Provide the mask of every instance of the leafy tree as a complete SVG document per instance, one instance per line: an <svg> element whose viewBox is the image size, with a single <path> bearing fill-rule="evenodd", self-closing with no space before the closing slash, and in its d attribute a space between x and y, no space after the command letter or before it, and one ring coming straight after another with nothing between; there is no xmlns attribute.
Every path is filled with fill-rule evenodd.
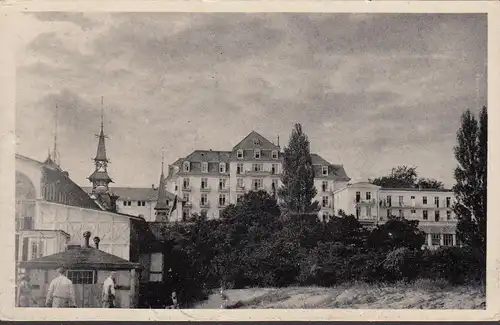
<svg viewBox="0 0 500 325"><path fill-rule="evenodd" d="M403 165L392 169L391 174L387 176L376 178L374 180L370 180L371 183L378 186L392 188L413 188L417 181L417 176L416 167L410 167Z"/></svg>
<svg viewBox="0 0 500 325"><path fill-rule="evenodd" d="M282 206L284 210L293 213L307 213L316 212L318 207L318 202L312 202L317 193L314 183L314 171L310 151L310 146L308 138L303 132L300 124L296 124L291 134L288 147L284 147L283 171L281 179L283 185L278 191L278 195L282 202Z"/></svg>
<svg viewBox="0 0 500 325"><path fill-rule="evenodd" d="M374 229L373 229L368 238L367 243L368 247L376 249L384 250L401 247L406 247L410 249L419 249L425 244L425 233L418 228L419 220L409 220L402 218L392 218L383 224L378 226Z"/></svg>
<svg viewBox="0 0 500 325"><path fill-rule="evenodd" d="M416 185L419 187L421 187L423 189L442 189L444 188L444 184L440 181L434 179L428 178L420 178L417 183Z"/></svg>
<svg viewBox="0 0 500 325"><path fill-rule="evenodd" d="M457 236L466 245L480 249L485 255L486 247L487 192L487 108L483 107L478 121L470 110L465 111L461 118L461 126L457 133L457 144L454 149L455 155L458 165L455 169L454 173L456 184L453 188L457 199L454 210L459 220L457 227Z"/></svg>

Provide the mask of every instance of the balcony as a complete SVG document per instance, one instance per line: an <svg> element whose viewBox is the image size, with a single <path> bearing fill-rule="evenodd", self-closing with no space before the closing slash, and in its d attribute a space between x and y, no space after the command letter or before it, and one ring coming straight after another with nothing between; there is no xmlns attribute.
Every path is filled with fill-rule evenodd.
<svg viewBox="0 0 500 325"><path fill-rule="evenodd" d="M244 185L242 186L236 186L236 192L245 192L246 190L245 186Z"/></svg>
<svg viewBox="0 0 500 325"><path fill-rule="evenodd" d="M229 188L227 187L220 187L218 188L219 192L228 192L229 190Z"/></svg>
<svg viewBox="0 0 500 325"><path fill-rule="evenodd" d="M358 206L365 205L370 206L374 205L376 201L375 199L364 200L360 199L356 199L353 201L356 206Z"/></svg>
<svg viewBox="0 0 500 325"><path fill-rule="evenodd" d="M258 170L248 169L243 171L245 175L254 176L266 176L271 175L271 171L265 170Z"/></svg>
<svg viewBox="0 0 500 325"><path fill-rule="evenodd" d="M332 204L330 201L329 203L325 205L323 203L321 206L322 209L330 209L332 208Z"/></svg>
<svg viewBox="0 0 500 325"><path fill-rule="evenodd" d="M210 208L210 202L208 201L205 202L201 201L200 204L200 208Z"/></svg>
<svg viewBox="0 0 500 325"><path fill-rule="evenodd" d="M185 185L183 186L182 187L182 191L190 192L192 188L191 187L190 185Z"/></svg>
<svg viewBox="0 0 500 325"><path fill-rule="evenodd" d="M184 207L189 208L193 207L192 206L192 203L188 201L184 203Z"/></svg>
<svg viewBox="0 0 500 325"><path fill-rule="evenodd" d="M218 204L218 208L223 208L227 207L228 203L227 205L227 202L224 201L224 202L219 201Z"/></svg>
<svg viewBox="0 0 500 325"><path fill-rule="evenodd" d="M201 187L200 190L202 192L209 192L211 191L211 187L205 186L207 187Z"/></svg>

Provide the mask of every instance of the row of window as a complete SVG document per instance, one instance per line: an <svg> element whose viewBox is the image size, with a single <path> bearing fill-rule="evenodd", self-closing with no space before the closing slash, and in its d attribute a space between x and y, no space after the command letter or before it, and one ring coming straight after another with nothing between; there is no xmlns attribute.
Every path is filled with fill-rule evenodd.
<svg viewBox="0 0 500 325"><path fill-rule="evenodd" d="M453 246L454 242L453 238L453 234L437 234L433 233L432 235L431 233L431 245L434 246L442 246L440 245L447 246ZM426 244L428 243L426 240Z"/></svg>
<svg viewBox="0 0 500 325"><path fill-rule="evenodd" d="M415 219L417 217L415 209L412 209L409 216L405 214L405 210L399 209L397 216L401 218L410 217L411 219ZM434 221L437 222L442 221L441 216L441 210L434 210ZM365 207L366 217L370 218L372 215L372 209L369 205ZM429 220L429 210L422 210L422 220ZM450 210L446 210L446 220L448 221L452 219L452 214ZM392 209L387 209L386 216L387 214L387 218L397 215L394 214ZM356 206L356 216L358 219L361 215L361 208ZM326 202L323 200L323 204ZM324 204L323 207L327 207Z"/></svg>
<svg viewBox="0 0 500 325"><path fill-rule="evenodd" d="M254 178L252 181L252 189L256 191L263 188L263 178ZM218 190L228 190L227 183L228 179L219 179ZM200 188L203 190L209 190L208 182L208 178L202 178L201 181ZM183 190L191 190L190 182L190 178L183 178ZM245 188L244 179L242 178L237 178L237 188L241 189ZM272 189L275 190L278 188L278 180L273 178L272 183Z"/></svg>
<svg viewBox="0 0 500 325"><path fill-rule="evenodd" d="M251 171L254 172L260 172L264 171L263 164L261 163L253 163ZM244 163L237 163L236 174L244 174ZM279 174L279 164L272 164L270 172L272 174ZM227 173L226 163L222 162L219 165L219 173ZM201 173L208 173L208 162L202 162L201 169ZM190 172L190 162L184 162L184 172ZM328 166L322 166L322 175L327 177L328 173Z"/></svg>
<svg viewBox="0 0 500 325"><path fill-rule="evenodd" d="M253 154L254 159L260 159L261 157L261 149L257 149L259 148L255 149L254 150L254 156ZM244 151L241 149L240 148L237 152L237 158L239 159L243 159L244 157ZM272 159L278 159L278 152L277 150L273 150L271 154Z"/></svg>
<svg viewBox="0 0 500 325"><path fill-rule="evenodd" d="M146 201L136 201L138 207L139 206L144 206L146 205ZM126 206L131 206L133 201L123 201L123 205Z"/></svg>
<svg viewBox="0 0 500 325"><path fill-rule="evenodd" d="M386 199L384 201L384 205L391 207L392 205L392 197L391 195L387 195ZM451 197L446 197L445 200L445 207L449 208L449 206L450 208L452 203L451 201ZM440 207L440 203L441 199L440 197L434 197L434 204L436 207ZM398 196L398 203L401 207L405 204L404 200L404 196ZM423 195L422 200L422 204L427 206L428 202L428 197ZM411 200L413 205L415 202L415 196L411 196L410 199ZM359 192L356 193L356 198L358 198L358 194ZM365 193L368 195L369 192Z"/></svg>

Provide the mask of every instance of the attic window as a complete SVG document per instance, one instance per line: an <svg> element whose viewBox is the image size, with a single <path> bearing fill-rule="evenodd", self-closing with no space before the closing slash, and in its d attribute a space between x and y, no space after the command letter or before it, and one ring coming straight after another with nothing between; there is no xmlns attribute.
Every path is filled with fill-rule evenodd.
<svg viewBox="0 0 500 325"><path fill-rule="evenodd" d="M202 165L202 171L203 173L207 173L208 171L208 164L207 162L203 162Z"/></svg>
<svg viewBox="0 0 500 325"><path fill-rule="evenodd" d="M328 174L328 166L322 166L322 174L323 176L327 176Z"/></svg>
<svg viewBox="0 0 500 325"><path fill-rule="evenodd" d="M255 149L254 154L254 158L256 159L260 159L261 157L261 153L260 149Z"/></svg>
<svg viewBox="0 0 500 325"><path fill-rule="evenodd" d="M185 172L189 172L190 170L190 164L187 160L185 163L184 161L184 170Z"/></svg>
<svg viewBox="0 0 500 325"><path fill-rule="evenodd" d="M260 145L260 140L258 139L254 139L254 145Z"/></svg>
<svg viewBox="0 0 500 325"><path fill-rule="evenodd" d="M238 159L242 159L243 157L243 150L239 149L237 152L237 157Z"/></svg>
<svg viewBox="0 0 500 325"><path fill-rule="evenodd" d="M278 157L278 152L275 150L273 150L272 153L272 159L277 159Z"/></svg>

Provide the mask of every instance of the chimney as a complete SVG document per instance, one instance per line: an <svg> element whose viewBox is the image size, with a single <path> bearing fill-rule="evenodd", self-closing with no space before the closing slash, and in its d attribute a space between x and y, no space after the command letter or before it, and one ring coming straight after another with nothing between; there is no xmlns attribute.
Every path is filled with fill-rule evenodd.
<svg viewBox="0 0 500 325"><path fill-rule="evenodd" d="M88 248L90 247L89 240L91 236L91 233L89 231L85 231L83 235L85 239L85 244L84 248Z"/></svg>
<svg viewBox="0 0 500 325"><path fill-rule="evenodd" d="M95 246L96 249L99 249L99 246L100 238L96 236L96 237L93 238L93 239Z"/></svg>

